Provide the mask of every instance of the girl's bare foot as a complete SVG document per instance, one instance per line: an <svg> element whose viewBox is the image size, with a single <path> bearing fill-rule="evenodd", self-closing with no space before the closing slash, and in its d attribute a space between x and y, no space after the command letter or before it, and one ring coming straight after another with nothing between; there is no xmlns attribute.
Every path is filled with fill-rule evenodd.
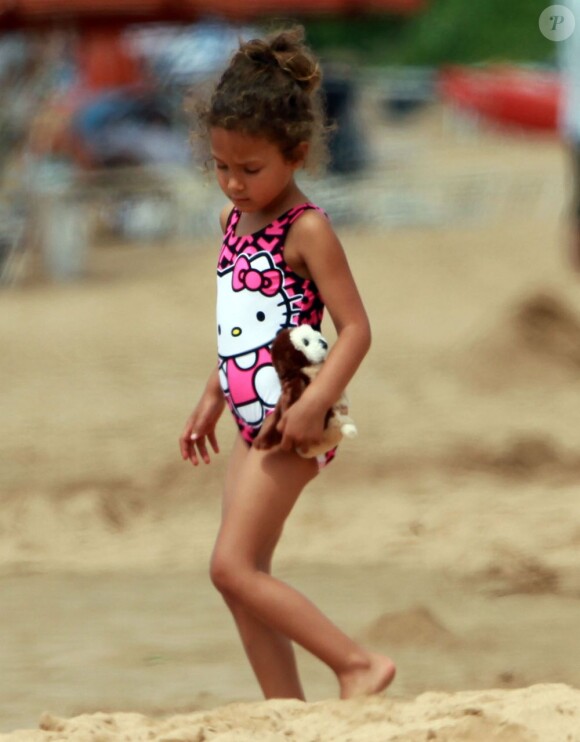
<svg viewBox="0 0 580 742"><path fill-rule="evenodd" d="M360 662L352 668L339 674L338 678L340 686L340 698L345 699L358 696L378 694L390 685L396 675L396 668L391 659L386 656L374 653L368 653L367 662Z"/></svg>

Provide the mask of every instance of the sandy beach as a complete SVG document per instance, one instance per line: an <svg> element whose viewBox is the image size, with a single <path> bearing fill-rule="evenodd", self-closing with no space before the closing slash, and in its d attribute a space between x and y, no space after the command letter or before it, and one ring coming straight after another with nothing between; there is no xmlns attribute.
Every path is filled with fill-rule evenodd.
<svg viewBox="0 0 580 742"><path fill-rule="evenodd" d="M580 741L580 508L578 501L580 466L580 275L570 269L566 253L566 158L558 141L450 129L440 110L381 136L388 188L374 190L376 221L338 228L373 322L374 346L348 391L360 438L343 445L335 462L303 494L289 520L275 559L274 572L302 590L344 629L396 660L400 673L386 696L340 702L332 673L304 651L297 649L308 701L263 701L228 613L209 580L207 567L219 520L221 479L235 430L225 415L218 430L223 453L197 471L180 461L176 439L213 363L216 238L143 246L113 244L92 248L86 280L66 286L35 279L0 293L0 406L2 413L0 488L0 741L5 742L115 742L220 740L378 741L575 742ZM380 220L392 208L397 183L424 199L426 219L391 227Z"/></svg>

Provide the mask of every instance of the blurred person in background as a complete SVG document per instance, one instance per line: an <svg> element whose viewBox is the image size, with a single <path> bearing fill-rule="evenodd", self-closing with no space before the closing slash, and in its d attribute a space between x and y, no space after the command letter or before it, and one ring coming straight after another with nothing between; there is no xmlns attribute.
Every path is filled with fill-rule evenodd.
<svg viewBox="0 0 580 742"><path fill-rule="evenodd" d="M561 73L561 93L559 119L559 123L561 134L569 149L570 155L569 159L572 178L572 196L569 210L571 225L569 242L570 246L570 259L576 270L580 271L580 0L564 0L563 4L571 10L574 16L576 24L573 32L566 40L558 42L558 50Z"/></svg>

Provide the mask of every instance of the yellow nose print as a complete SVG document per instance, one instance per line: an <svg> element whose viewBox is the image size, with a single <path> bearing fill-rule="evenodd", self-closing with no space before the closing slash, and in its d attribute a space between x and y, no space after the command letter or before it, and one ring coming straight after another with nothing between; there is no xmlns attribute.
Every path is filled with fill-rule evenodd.
<svg viewBox="0 0 580 742"><path fill-rule="evenodd" d="M242 331L240 327L234 327L231 332L231 334L235 337L239 336L240 335Z"/></svg>

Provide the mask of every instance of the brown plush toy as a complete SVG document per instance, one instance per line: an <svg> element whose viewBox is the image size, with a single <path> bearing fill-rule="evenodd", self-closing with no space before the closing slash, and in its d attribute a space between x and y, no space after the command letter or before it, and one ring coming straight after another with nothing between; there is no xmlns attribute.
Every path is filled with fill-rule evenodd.
<svg viewBox="0 0 580 742"><path fill-rule="evenodd" d="M280 443L282 437L277 428L278 423L286 410L299 399L305 389L317 375L327 355L328 343L320 333L309 325L303 325L282 330L274 340L271 351L273 364L281 382L282 390L277 404L273 411L265 420L259 433L252 444L257 448L265 451ZM326 414L323 439L317 444L297 451L303 457L310 458L322 455L336 446L343 437L354 438L358 433L353 421L348 415L348 404L345 393Z"/></svg>

